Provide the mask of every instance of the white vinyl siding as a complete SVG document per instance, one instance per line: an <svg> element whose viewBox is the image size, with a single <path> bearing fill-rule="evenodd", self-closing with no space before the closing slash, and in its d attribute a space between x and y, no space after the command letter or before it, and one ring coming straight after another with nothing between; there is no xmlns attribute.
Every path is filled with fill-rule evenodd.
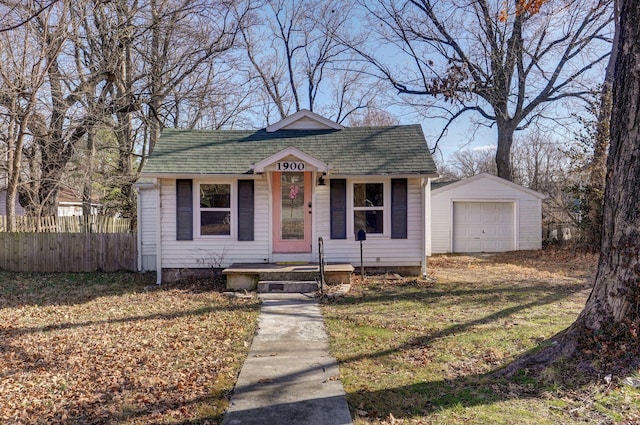
<svg viewBox="0 0 640 425"><path fill-rule="evenodd" d="M316 234L313 241L319 236L323 237L324 243L325 258L327 262L346 262L356 265L360 265L360 243L355 239L353 219L353 183L372 182L383 182L385 189L385 233L381 235L377 234L367 235L367 240L363 242L363 260L366 267L419 266L424 262L422 245L424 229L422 218L423 209L421 191L421 179L417 178L408 179L407 220L408 233L406 239L392 239L389 232L390 208L390 189L391 179L384 179L374 178L368 179L359 178L354 180L347 179L347 239L330 239L329 204L329 185L316 187L314 203L316 214ZM314 242L314 257L317 258L317 246Z"/></svg>
<svg viewBox="0 0 640 425"><path fill-rule="evenodd" d="M524 198L519 201L518 238L518 250L533 250L542 248L542 222L541 199L530 198L525 200Z"/></svg>
<svg viewBox="0 0 640 425"><path fill-rule="evenodd" d="M140 238L141 262L140 267L142 271L151 271L156 270L156 256L157 252L156 235L157 200L158 188L140 190L138 194L140 208L139 206L138 217L140 228L140 234L137 236Z"/></svg>
<svg viewBox="0 0 640 425"><path fill-rule="evenodd" d="M261 263L274 261L271 246L271 205L268 178L262 177L254 180L254 241L237 241L235 225L230 237L200 237L194 228L194 240L176 240L176 179L159 179L159 189L144 191L141 200L143 207L141 213L144 246L142 252L156 255L155 233L161 233L161 248L162 269L226 267L234 263ZM390 233L369 235L363 244L365 265L369 267L419 266L423 264L425 233L422 202L424 198L421 178L410 178L407 182L407 238L392 239ZM352 194L349 195L347 217L347 239L330 239L329 202L330 185L314 187L313 197L312 261L318 261L318 236L324 238L326 262L360 264L360 244L353 233L353 207ZM375 177L375 181L383 183L385 188L385 229L389 229L390 214L387 209L390 202L391 179ZM155 219L157 212L155 193L160 193L160 230L156 224ZM353 183L366 181L361 179L347 179L347 191L353 192ZM200 182L218 181L201 179L193 181L194 193ZM234 182L234 192L238 185ZM219 179L223 182L229 179Z"/></svg>
<svg viewBox="0 0 640 425"><path fill-rule="evenodd" d="M161 179L162 241L162 268L195 268L226 267L234 263L261 263L268 261L269 249L269 220L268 207L269 201L267 179L255 179L255 228L253 241L238 241L233 237L200 237L195 234L196 238L192 241L184 240L176 240L176 198L175 179ZM204 183L205 179L194 182L194 188L199 183ZM217 184L216 180L209 181ZM237 233L234 229L233 234Z"/></svg>
<svg viewBox="0 0 640 425"><path fill-rule="evenodd" d="M454 252L458 250L472 252L454 245L454 229L456 228L454 206L460 203L484 203L485 214L488 208L497 208L496 211L502 211L494 203L503 205L508 204L512 205L513 218L508 220L513 223L513 243L510 248L503 244L504 250L519 250L540 249L542 245L542 223L541 202L544 196L538 193L488 174L482 174L433 190L431 194L431 248L433 254ZM499 231L506 232L506 226L501 226ZM493 217L503 222L508 219ZM478 252L483 252L480 247Z"/></svg>

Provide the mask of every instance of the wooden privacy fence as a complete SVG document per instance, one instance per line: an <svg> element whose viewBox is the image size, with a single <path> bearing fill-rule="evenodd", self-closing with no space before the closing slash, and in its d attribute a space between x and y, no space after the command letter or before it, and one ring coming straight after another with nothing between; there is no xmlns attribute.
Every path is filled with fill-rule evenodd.
<svg viewBox="0 0 640 425"><path fill-rule="evenodd" d="M0 269L18 272L84 272L103 271L107 272L123 270L135 271L137 260L137 242L136 233L0 233Z"/></svg>
<svg viewBox="0 0 640 425"><path fill-rule="evenodd" d="M88 215L90 216L51 216L45 217L13 216L13 232L35 232L58 233L126 233L131 231L131 220L124 218L115 218L108 216ZM0 216L0 232L8 232L8 216Z"/></svg>

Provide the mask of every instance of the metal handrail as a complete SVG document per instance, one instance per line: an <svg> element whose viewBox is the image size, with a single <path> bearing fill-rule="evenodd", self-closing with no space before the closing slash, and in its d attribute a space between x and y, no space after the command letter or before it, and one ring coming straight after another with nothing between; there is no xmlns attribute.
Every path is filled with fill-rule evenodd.
<svg viewBox="0 0 640 425"><path fill-rule="evenodd" d="M325 275L325 268L324 251L324 247L323 238L319 236L318 241L319 268L320 276L319 275L320 291L321 295L324 295Z"/></svg>

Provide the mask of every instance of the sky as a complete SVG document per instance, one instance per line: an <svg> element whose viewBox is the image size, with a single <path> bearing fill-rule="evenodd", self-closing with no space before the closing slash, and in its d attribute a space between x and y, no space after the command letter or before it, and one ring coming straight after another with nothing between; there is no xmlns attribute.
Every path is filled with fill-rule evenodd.
<svg viewBox="0 0 640 425"><path fill-rule="evenodd" d="M422 81L421 74L415 67L416 60L407 52L407 48L394 36L386 37L395 33L377 20L369 21L370 13L360 10L348 15L353 32L365 38L358 46L379 62L402 84L406 84L411 89L420 90L420 83L416 89L411 83ZM431 97L414 97L411 103L437 103L432 110L415 111L412 106L401 106L402 102L396 95L397 91L386 81L385 86L375 91L374 98L375 104L399 119L401 124L421 124L428 144L432 149L446 123L444 119L428 118L424 116L450 113L444 109L455 109L461 105L448 103L447 98L437 102ZM439 162L445 162L458 150L493 146L497 145L497 131L495 127L480 126L476 123L481 119L477 112L467 112L451 124L447 132L439 141L434 157ZM476 22L477 16L463 8L459 2L448 0L443 2L436 2L442 13L448 13L454 10L458 15L450 16L452 29L459 35L458 44L472 61L482 64L487 53L480 47L487 42L472 24ZM555 48L550 50L538 60L538 66L529 69L530 77L526 83L527 98L536 96L544 86L550 72L564 50L560 43L554 43ZM421 50L420 43L413 42L411 51L419 57L429 80L429 69L438 74L448 75L451 61L438 55L428 48ZM562 37L554 32L567 30L567 19L552 12L546 15L550 20L545 33L548 39L556 40ZM320 112L324 107L330 109L335 102L335 88L330 85L321 87L313 111ZM277 44L264 38L258 38L266 43L258 49L268 62L273 64L273 53L279 49ZM566 127L553 129L548 125L537 122L533 125L546 125L545 136L555 140L567 140ZM374 68L369 67L362 78L352 81L356 91L361 87L369 88L367 75L380 75ZM557 112L568 117L567 108L560 112L555 108L546 112L547 117L558 118ZM581 63L572 63L560 74L560 81L577 66L582 67ZM273 31L266 18L263 24L265 37ZM496 1L492 6L500 10L502 2ZM596 76L594 87L603 80L601 76ZM597 48L589 56L602 54ZM372 5L378 2L368 1L360 4ZM481 99L478 103L491 110ZM516 141L522 136L520 132L515 135ZM454 9L446 9L450 4L455 4ZM397 2L389 0L389 4L402 4ZM461 13L464 18L453 19ZM303 93L302 107L306 107ZM514 108L513 97L509 108ZM474 102L468 98L465 102ZM360 60L367 65L367 60ZM541 75L545 78L535 79ZM360 98L356 92L355 99Z"/></svg>
<svg viewBox="0 0 640 425"><path fill-rule="evenodd" d="M497 142L497 133L493 128L489 128L482 126L477 128L472 124L468 118L460 117L450 128L446 135L438 143L438 150L433 154L437 161L442 162L446 162L449 157L458 150L482 148L490 146L496 146ZM431 149L442 128L442 125L435 125L434 120L424 120L420 122L428 144Z"/></svg>
<svg viewBox="0 0 640 425"><path fill-rule="evenodd" d="M438 141L438 149L434 156L438 162L445 162L455 152L462 149L474 149L497 145L497 128L476 124L481 120L486 123L477 112L470 111L457 118L450 126L446 134ZM584 103L577 103L565 98L546 105L543 114L546 118L534 122L530 127L538 129L548 139L559 143L570 142L578 128L582 126L572 113L580 114L584 107ZM420 75L415 68L414 59L409 55L401 54L396 43L380 43L374 49L373 55L383 62L399 82L405 84L413 79L420 81ZM582 18L587 15L587 11L578 11L570 16L576 21L567 21L567 11L551 8L530 19L531 24L527 30L536 29L538 24L545 23L545 41L552 41L564 40L562 35L566 31L573 31ZM558 42L555 49L551 47L537 62L539 66L528 69L525 104L540 93L565 50L564 43ZM447 122L443 119L426 119L415 114L405 114L390 110L390 112L399 117L402 124L421 124L429 146L432 147ZM560 73L557 85L578 69L585 65L582 60L594 60L606 54L610 46L605 42L593 42L588 49L572 58ZM586 80L579 82L583 84L589 84L589 78L594 89L603 81L605 60L596 65L585 74ZM472 48L480 39L469 36L479 29L466 26L475 22L476 16L470 11L466 18L459 22L465 28L460 32L460 36L470 37ZM425 69L438 69L443 59L432 53L433 61L426 61ZM454 9L447 9L448 2L436 2L443 13ZM526 130L513 135L516 142L525 135ZM372 26L369 31L373 34L385 31ZM473 60L476 51L470 49L465 53ZM451 16L452 22L449 30L456 30L455 17ZM466 51L464 38L458 38L459 45ZM479 101L489 112L492 108ZM449 110L446 99L442 104ZM513 109L516 105L512 103L508 108ZM606 35L607 26L601 35ZM418 46L418 56L422 57ZM456 3L458 8L463 3ZM482 60L474 59L479 64ZM525 30L525 38L529 35ZM414 43L413 48L420 44Z"/></svg>

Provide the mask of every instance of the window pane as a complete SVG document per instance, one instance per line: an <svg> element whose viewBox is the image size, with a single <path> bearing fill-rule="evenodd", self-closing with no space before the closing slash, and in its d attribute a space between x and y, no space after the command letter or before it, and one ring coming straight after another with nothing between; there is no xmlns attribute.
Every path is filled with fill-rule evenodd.
<svg viewBox="0 0 640 425"><path fill-rule="evenodd" d="M306 212L304 204L304 173L281 173L281 236L282 240L304 240L304 220Z"/></svg>
<svg viewBox="0 0 640 425"><path fill-rule="evenodd" d="M368 207L383 206L383 183L356 183L354 186L354 207Z"/></svg>
<svg viewBox="0 0 640 425"><path fill-rule="evenodd" d="M364 211L354 211L354 233L356 233L363 228L367 233L383 233L383 211L378 210L374 211Z"/></svg>
<svg viewBox="0 0 640 425"><path fill-rule="evenodd" d="M200 208L230 208L231 200L231 189L229 184L202 184L200 187Z"/></svg>
<svg viewBox="0 0 640 425"><path fill-rule="evenodd" d="M230 212L226 211L201 211L201 228L200 235L230 235Z"/></svg>

